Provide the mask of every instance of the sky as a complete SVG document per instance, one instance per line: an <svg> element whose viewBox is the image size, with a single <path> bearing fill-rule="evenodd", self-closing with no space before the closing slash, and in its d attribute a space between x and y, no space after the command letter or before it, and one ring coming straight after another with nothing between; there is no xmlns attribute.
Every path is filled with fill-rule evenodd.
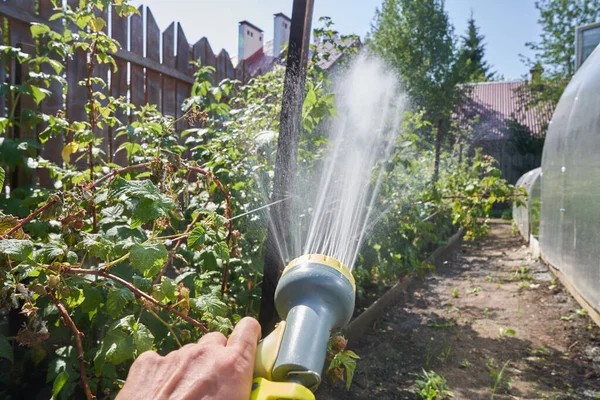
<svg viewBox="0 0 600 400"><path fill-rule="evenodd" d="M273 14L281 11L290 17L293 0L132 0L131 4L137 6L144 4L150 8L160 28L164 30L172 21L180 21L189 43L194 43L202 37L207 37L216 55L223 47L232 56L237 55L238 21L247 20L264 30L265 41L271 40L273 35ZM541 31L537 23L538 15L532 0L446 0L446 9L458 35L464 35L466 28L466 22L472 10L481 34L485 35L486 51L486 59L493 68L507 80L519 79L528 74L528 69L521 60L520 55L532 56L531 52L525 46L526 42L537 40ZM363 38L369 32L375 11L383 0L315 0L313 27L318 26L318 18L322 16L331 16L337 30L342 34L358 34Z"/></svg>

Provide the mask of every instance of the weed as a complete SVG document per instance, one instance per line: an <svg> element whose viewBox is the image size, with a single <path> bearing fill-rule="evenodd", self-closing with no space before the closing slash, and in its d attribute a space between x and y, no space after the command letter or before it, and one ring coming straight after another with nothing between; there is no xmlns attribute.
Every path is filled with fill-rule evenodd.
<svg viewBox="0 0 600 400"><path fill-rule="evenodd" d="M453 327L455 324L455 322L451 320L446 320L448 321L437 322L439 321L432 321L428 323L429 328L430 327L439 328L446 328Z"/></svg>
<svg viewBox="0 0 600 400"><path fill-rule="evenodd" d="M466 359L463 359L460 364L460 368L466 369L466 368L470 366L470 362Z"/></svg>
<svg viewBox="0 0 600 400"><path fill-rule="evenodd" d="M493 282L495 280L495 276L492 274L488 274L485 278L485 280L489 282Z"/></svg>
<svg viewBox="0 0 600 400"><path fill-rule="evenodd" d="M509 377L505 377L504 373L511 360L506 361L500 370L496 370L494 364L495 364L494 360L490 360L487 365L488 370L493 379L493 383L491 389L491 393L490 400L493 400L497 390L504 383L508 392L512 386L512 379Z"/></svg>
<svg viewBox="0 0 600 400"><path fill-rule="evenodd" d="M527 281L520 281L517 286L519 290L522 289L526 289L530 287L530 283Z"/></svg>
<svg viewBox="0 0 600 400"><path fill-rule="evenodd" d="M534 349L528 349L529 354L536 356L546 356L550 355L550 351L543 345L540 345L538 348Z"/></svg>
<svg viewBox="0 0 600 400"><path fill-rule="evenodd" d="M471 294L476 293L481 291L481 288L480 287L477 287L473 288L467 289L466 293L469 294Z"/></svg>
<svg viewBox="0 0 600 400"><path fill-rule="evenodd" d="M444 339L444 347L441 353L439 358L444 362L446 362L449 358L451 354L453 345L453 340L445 338Z"/></svg>
<svg viewBox="0 0 600 400"><path fill-rule="evenodd" d="M585 309L579 309L575 310L575 313L580 316L583 317L585 317L586 313Z"/></svg>
<svg viewBox="0 0 600 400"><path fill-rule="evenodd" d="M500 328L499 327L498 338L501 339L507 336L511 336L511 337L516 335L516 331L512 329L508 329Z"/></svg>
<svg viewBox="0 0 600 400"><path fill-rule="evenodd" d="M453 393L449 389L446 379L433 371L427 371L423 370L422 374L417 376L415 383L417 387L417 391L416 393L420 399L429 400L440 400L454 397Z"/></svg>
<svg viewBox="0 0 600 400"><path fill-rule="evenodd" d="M521 266L518 271L516 271L513 277L513 280L520 281L531 281L535 278L534 277L530 272L529 274L529 268L525 266Z"/></svg>
<svg viewBox="0 0 600 400"><path fill-rule="evenodd" d="M452 292L452 297L454 298L458 298L459 296L459 292L457 288L455 288Z"/></svg>
<svg viewBox="0 0 600 400"><path fill-rule="evenodd" d="M425 366L428 367L433 359L434 355L433 350L434 339L435 338L431 337L427 344L426 349L426 355Z"/></svg>

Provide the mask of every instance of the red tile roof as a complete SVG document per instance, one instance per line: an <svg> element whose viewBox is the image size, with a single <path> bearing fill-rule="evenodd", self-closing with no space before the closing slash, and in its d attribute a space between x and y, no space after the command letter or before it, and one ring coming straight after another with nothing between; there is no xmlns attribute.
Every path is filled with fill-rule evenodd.
<svg viewBox="0 0 600 400"><path fill-rule="evenodd" d="M531 97L528 91L518 89L523 85L524 81L514 81L510 82L491 82L467 84L461 86L467 90L467 99L456 111L452 117L460 123L466 123L479 114L479 121L473 128L473 134L477 139L495 140L508 138L507 120L515 119L523 125L527 126L532 134L537 135L541 134L545 125L550 121L555 105L550 104L531 109L523 106L523 100Z"/></svg>

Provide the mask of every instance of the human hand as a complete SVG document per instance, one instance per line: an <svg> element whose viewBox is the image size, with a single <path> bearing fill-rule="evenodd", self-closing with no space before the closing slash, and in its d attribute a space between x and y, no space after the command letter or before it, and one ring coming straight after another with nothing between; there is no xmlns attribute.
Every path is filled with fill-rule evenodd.
<svg viewBox="0 0 600 400"><path fill-rule="evenodd" d="M196 399L211 400L248 400L251 394L252 380L257 344L261 335L260 325L254 318L246 317L239 322L228 339L222 333L212 332L202 337L197 344L189 344L163 357L152 351L143 352L132 365L124 386L117 396L117 400Z"/></svg>

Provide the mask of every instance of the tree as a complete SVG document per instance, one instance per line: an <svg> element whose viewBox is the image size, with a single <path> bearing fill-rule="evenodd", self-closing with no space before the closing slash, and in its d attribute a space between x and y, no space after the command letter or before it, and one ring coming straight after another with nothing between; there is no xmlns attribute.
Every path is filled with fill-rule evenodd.
<svg viewBox="0 0 600 400"><path fill-rule="evenodd" d="M569 79L575 73L575 41L576 27L599 21L600 13L600 0L538 0L535 5L540 14L538 21L542 29L539 42L526 42L526 46L535 51L535 61L527 60L531 66L538 60L550 78L557 79Z"/></svg>
<svg viewBox="0 0 600 400"><path fill-rule="evenodd" d="M468 24L466 36L461 36L462 44L460 51L460 61L464 68L465 82L484 82L493 80L496 72L490 71L490 67L484 59L485 49L485 45L483 41L485 37L479 33L479 28L476 24L472 12Z"/></svg>
<svg viewBox="0 0 600 400"><path fill-rule="evenodd" d="M386 0L376 12L370 35L370 45L374 52L386 60L397 70L403 81L406 90L415 108L423 110L425 118L434 128L429 131L432 137L435 131L436 155L434 170L434 180L437 179L439 168L439 157L445 129L452 111L462 96L457 84L463 81L453 27L445 11L443 0L414 1L410 0Z"/></svg>
<svg viewBox="0 0 600 400"><path fill-rule="evenodd" d="M598 21L600 17L600 0L538 0L535 5L540 14L538 21L542 29L539 42L527 42L526 45L536 53L534 59L525 59L525 63L531 67L532 80L518 88L517 94L520 99L522 110L537 109L540 115L549 114L542 112L550 106L557 104L571 78L575 72L575 43L576 27ZM549 121L540 121L544 128L543 137Z"/></svg>

